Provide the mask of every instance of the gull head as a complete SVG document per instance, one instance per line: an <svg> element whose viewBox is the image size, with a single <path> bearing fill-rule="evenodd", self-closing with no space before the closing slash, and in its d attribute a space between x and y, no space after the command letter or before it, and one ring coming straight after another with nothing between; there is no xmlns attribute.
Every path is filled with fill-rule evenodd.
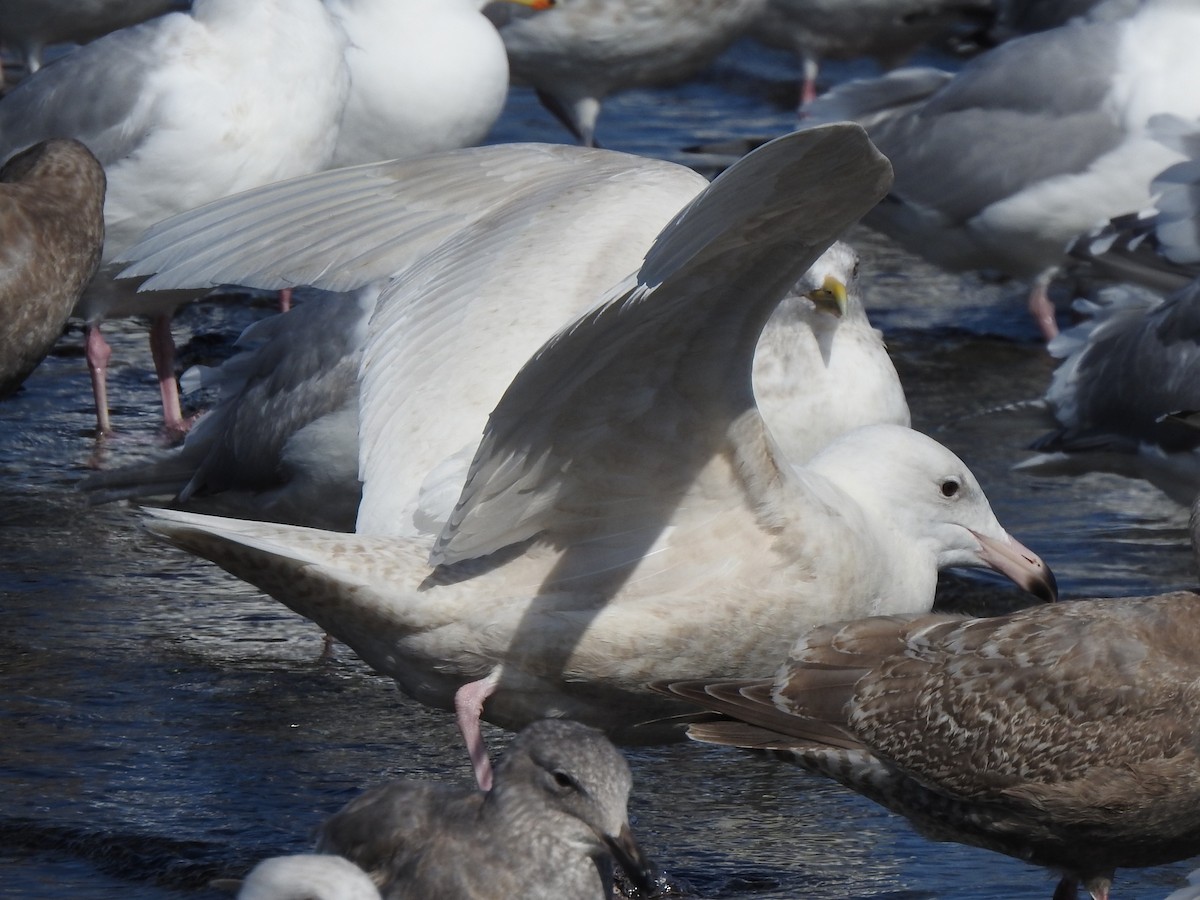
<svg viewBox="0 0 1200 900"><path fill-rule="evenodd" d="M1047 603L1057 599L1057 586L1052 572L1039 556L1015 539L1000 525L979 483L964 462L938 442L914 430L894 425L873 425L853 430L832 442L808 465L850 495L896 550L893 558L918 567L930 559L938 570L956 567L989 568L1003 575L1017 585Z"/></svg>
<svg viewBox="0 0 1200 900"><path fill-rule="evenodd" d="M793 292L812 301L816 309L839 318L845 317L852 296L856 296L856 284L859 261L856 252L848 245L839 241L830 246L801 277Z"/></svg>
<svg viewBox="0 0 1200 900"><path fill-rule="evenodd" d="M632 784L630 769L624 757L600 731L569 721L549 719L530 724L517 735L496 768L493 792L498 802L511 806L512 814L538 817L553 830L556 839L567 842L596 858L609 856L625 871L631 882L643 890L652 890L654 869L635 842L628 820L627 803Z"/></svg>

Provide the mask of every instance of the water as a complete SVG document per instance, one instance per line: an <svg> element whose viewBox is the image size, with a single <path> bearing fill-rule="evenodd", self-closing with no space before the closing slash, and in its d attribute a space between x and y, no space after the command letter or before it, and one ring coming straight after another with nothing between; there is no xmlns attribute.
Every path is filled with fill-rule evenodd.
<svg viewBox="0 0 1200 900"><path fill-rule="evenodd" d="M323 662L318 629L228 575L150 539L127 507L88 508L73 486L93 466L120 463L154 450L159 413L143 326L119 321L113 325L113 414L123 433L99 448L90 435L92 415L78 332L70 333L17 397L0 407L0 896L7 898L218 898L208 881L238 875L263 856L306 850L318 822L371 782L406 775L467 783L470 777L451 718L407 700L343 648ZM1037 408L980 413L1040 396L1053 369L1023 311L1020 286L940 273L865 231L856 231L870 312L889 340L919 427L936 435L971 464L1005 525L1055 568L1064 596L1136 594L1195 584L1183 512L1149 486L1112 476L1035 478L1008 471L1050 422ZM670 873L706 898L1041 898L1050 897L1054 879L1041 871L981 850L924 841L895 816L821 778L737 751L684 745L633 751L635 827L650 854ZM681 159L681 146L739 135L781 133L790 123L787 58L742 46L698 82L669 91L630 93L607 104L598 135L608 147ZM205 303L186 309L176 329L181 345L225 347L244 325L270 311L249 305ZM561 140L559 129L527 93L515 93L495 140ZM975 581L951 583L945 597L958 608L991 613L1025 602L1008 587ZM1118 874L1116 897L1163 898L1196 862Z"/></svg>

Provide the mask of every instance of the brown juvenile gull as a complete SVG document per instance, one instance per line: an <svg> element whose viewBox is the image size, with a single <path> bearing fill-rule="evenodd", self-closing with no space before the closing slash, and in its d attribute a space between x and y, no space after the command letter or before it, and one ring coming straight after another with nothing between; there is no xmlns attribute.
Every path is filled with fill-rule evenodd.
<svg viewBox="0 0 1200 900"><path fill-rule="evenodd" d="M478 900L610 898L614 861L634 883L647 890L653 872L635 841L626 815L632 775L624 758L601 732L567 720L543 720L529 725L516 736L496 766L493 788L486 792L433 783L408 780L379 785L349 803L323 825L317 851L343 855L372 876L385 900L421 900L438 897Z"/></svg>
<svg viewBox="0 0 1200 900"><path fill-rule="evenodd" d="M802 467L784 458L758 412L752 389L753 356L762 328L787 290L829 244L887 189L888 166L856 125L839 125L781 137L739 161L682 210L652 245L641 268L539 350L516 376L493 413L451 517L437 538L342 534L169 511L151 512L147 527L178 546L213 560L319 624L423 703L455 710L482 785L490 778L478 725L480 715L509 728L546 716L579 719L629 741L676 740L676 726L644 729L637 724L679 709L645 687L652 680L717 672L758 673L782 658L792 637L819 622L878 612L928 611L940 567L990 566L1044 597L1053 596L1053 579L1040 559L1003 530L968 467L935 440L898 425L873 425L844 434ZM486 229L450 246L460 254L454 277L492 261L508 272L556 264L538 243L526 243L497 261ZM396 286L427 290L418 264Z"/></svg>
<svg viewBox="0 0 1200 900"><path fill-rule="evenodd" d="M879 79L847 83L808 106L809 122L859 120L896 169L893 192L864 220L921 256L950 269L991 269L1032 282L1029 307L1047 340L1058 331L1046 288L1066 258L1066 243L1102 221L1143 208L1151 199L1151 179L1183 155L1163 145L1151 132L1150 121L1158 113L1193 119L1200 115L1200 94L1191 88L1200 78L1200 4L1166 0L1147 0L1129 17L1109 17L1104 4L1086 19L1010 41L970 61L953 78L935 70L900 70Z"/></svg>
<svg viewBox="0 0 1200 900"><path fill-rule="evenodd" d="M998 851L1062 873L1056 899L1074 898L1079 884L1097 900L1106 900L1116 868L1154 866L1200 853L1200 750L1194 721L1200 686L1200 596L1188 591L1149 597L1078 601L1034 608L992 619L943 615L876 617L818 627L799 640L773 680L670 684L662 689L732 718L693 726L688 733L701 741L777 751L803 767L827 775L905 817L925 836Z"/></svg>
<svg viewBox="0 0 1200 900"><path fill-rule="evenodd" d="M11 157L0 170L0 398L13 392L43 359L60 336L71 311L99 264L104 234L103 207L106 179L101 165L83 145L73 140L57 139L40 143Z"/></svg>

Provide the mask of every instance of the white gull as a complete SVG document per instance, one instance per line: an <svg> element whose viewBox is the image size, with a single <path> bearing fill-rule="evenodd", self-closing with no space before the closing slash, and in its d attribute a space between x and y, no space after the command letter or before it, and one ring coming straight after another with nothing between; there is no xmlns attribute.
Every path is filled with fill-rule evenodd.
<svg viewBox="0 0 1200 900"><path fill-rule="evenodd" d="M371 534L348 535L170 511L151 512L147 527L175 544L216 561L311 618L423 703L456 710L482 785L489 779L478 716L512 728L544 715L579 719L629 741L676 738L674 726L644 729L637 724L673 708L644 685L683 672L760 672L784 654L790 638L816 622L869 612L928 610L940 567L990 566L1045 597L1053 594L1053 581L1041 560L1003 531L967 466L935 441L901 426L875 425L842 435L802 468L782 458L756 407L752 390L753 355L761 330L783 295L819 254L887 189L890 169L856 126L843 125L787 136L756 150L707 188L665 228L636 274L615 285L605 300L554 336L516 375L491 418L450 521L435 540ZM458 254L452 277L483 278L551 270L562 264L535 242L496 258L492 222L437 251ZM441 283L416 265L392 287L413 292L408 308L433 297ZM371 344L364 365L405 367L420 361ZM386 449L397 466L408 452L402 440Z"/></svg>

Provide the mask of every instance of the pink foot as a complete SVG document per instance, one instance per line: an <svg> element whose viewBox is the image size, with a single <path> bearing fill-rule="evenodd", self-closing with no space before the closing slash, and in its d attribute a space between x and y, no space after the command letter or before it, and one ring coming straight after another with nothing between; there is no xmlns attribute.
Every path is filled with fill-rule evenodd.
<svg viewBox="0 0 1200 900"><path fill-rule="evenodd" d="M293 292L291 288L286 288L278 291L278 296L279 312L284 313L290 311L292 304L292 296Z"/></svg>
<svg viewBox="0 0 1200 900"><path fill-rule="evenodd" d="M480 727L480 719L484 702L495 692L501 671L497 668L485 678L462 686L455 694L454 701L456 719L468 751L477 782L481 790L490 791L493 783L492 769Z"/></svg>

